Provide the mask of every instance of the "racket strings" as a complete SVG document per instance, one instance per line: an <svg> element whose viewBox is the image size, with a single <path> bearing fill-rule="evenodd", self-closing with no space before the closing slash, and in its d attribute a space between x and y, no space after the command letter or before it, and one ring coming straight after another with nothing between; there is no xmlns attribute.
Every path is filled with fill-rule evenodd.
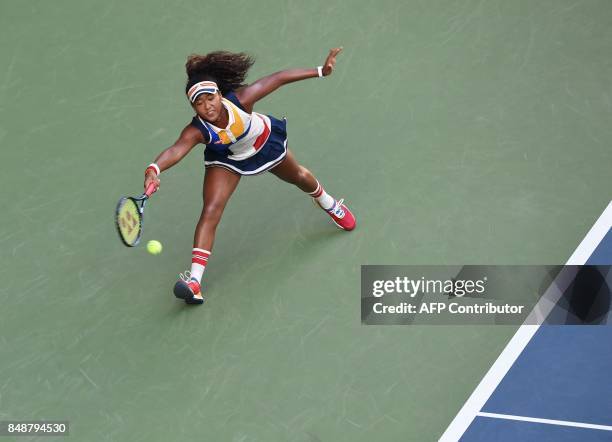
<svg viewBox="0 0 612 442"><path fill-rule="evenodd" d="M135 202L131 199L125 199L120 204L117 210L117 225L120 234L125 244L131 246L135 245L139 242L141 231L141 215Z"/></svg>

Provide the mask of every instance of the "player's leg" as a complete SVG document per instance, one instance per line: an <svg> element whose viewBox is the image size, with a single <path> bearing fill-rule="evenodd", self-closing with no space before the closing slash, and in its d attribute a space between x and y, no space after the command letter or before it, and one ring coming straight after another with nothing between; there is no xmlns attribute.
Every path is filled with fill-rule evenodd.
<svg viewBox="0 0 612 442"><path fill-rule="evenodd" d="M194 248L204 249L210 251L213 245L216 229L221 218L226 205L231 196L235 190L240 180L240 175L222 167L207 167L205 174L203 188L203 207L200 218L196 227L194 238Z"/></svg>
<svg viewBox="0 0 612 442"><path fill-rule="evenodd" d="M344 230L353 230L357 222L347 206L343 204L343 200L337 201L331 196L327 194L322 186L310 170L298 163L291 150L287 149L287 154L285 158L281 163L269 171L284 181L295 185L303 191L309 194L317 202L319 206L329 214L336 225Z"/></svg>
<svg viewBox="0 0 612 442"><path fill-rule="evenodd" d="M312 173L306 168L298 163L291 150L287 149L287 153L282 162L269 171L284 181L295 185L306 193L313 193L317 188L318 182Z"/></svg>
<svg viewBox="0 0 612 442"><path fill-rule="evenodd" d="M175 287L175 295L189 303L202 303L203 299L200 292L201 279L211 253L217 227L222 216L225 206L239 183L240 175L220 167L207 167L203 187L203 198L204 202L202 211L196 227L194 238L194 247L192 251L192 261L189 281L178 281Z"/></svg>

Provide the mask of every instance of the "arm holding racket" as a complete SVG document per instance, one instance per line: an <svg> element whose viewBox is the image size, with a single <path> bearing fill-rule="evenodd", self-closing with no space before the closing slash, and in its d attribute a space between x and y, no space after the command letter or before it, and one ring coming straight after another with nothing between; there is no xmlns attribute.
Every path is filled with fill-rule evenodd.
<svg viewBox="0 0 612 442"><path fill-rule="evenodd" d="M181 160L196 144L203 139L200 133L195 127L187 126L181 133L177 141L158 156L155 163L148 167L145 173L145 183L144 181L145 192L139 196L125 196L120 199L115 210L115 224L121 240L127 247L133 247L139 244L142 235L143 225L144 209L147 201L150 197L159 187L159 182L158 173L172 166Z"/></svg>
<svg viewBox="0 0 612 442"><path fill-rule="evenodd" d="M174 144L160 153L155 160L155 164L159 167L160 173L178 163L182 158L186 156L195 145L203 141L203 137L200 131L194 127L189 125L184 128L179 137ZM151 185L153 189L151 194L158 190L160 183L157 173L152 168L148 168L145 174L144 188L148 191Z"/></svg>

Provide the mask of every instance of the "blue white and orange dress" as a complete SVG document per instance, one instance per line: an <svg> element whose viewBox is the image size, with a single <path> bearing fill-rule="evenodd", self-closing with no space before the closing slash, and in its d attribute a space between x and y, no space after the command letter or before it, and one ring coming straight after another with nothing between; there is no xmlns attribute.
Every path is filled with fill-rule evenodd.
<svg viewBox="0 0 612 442"><path fill-rule="evenodd" d="M279 120L272 116L253 112L249 114L243 107L234 93L230 92L222 97L222 104L227 109L229 116L229 121L226 128L219 128L196 115L192 120L191 125L195 126L203 134L205 147L205 167L223 167L241 175L255 175L269 170L280 163L285 158L287 151L286 119Z"/></svg>

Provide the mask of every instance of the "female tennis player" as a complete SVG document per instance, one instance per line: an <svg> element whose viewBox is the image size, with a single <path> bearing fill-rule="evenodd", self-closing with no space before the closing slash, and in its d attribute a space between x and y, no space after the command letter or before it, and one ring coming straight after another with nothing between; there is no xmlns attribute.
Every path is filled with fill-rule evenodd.
<svg viewBox="0 0 612 442"><path fill-rule="evenodd" d="M252 111L255 103L285 84L316 77L326 77L332 74L337 56L343 48L332 48L323 65L313 69L292 69L280 71L264 77L249 85L243 84L249 69L255 61L247 54L218 51L203 55L191 55L186 62L187 78L186 95L196 115L182 131L176 142L164 151L146 168L144 185L145 189L152 181L158 189L160 173L176 164L199 142L205 145L204 157L205 171L203 190L203 208L195 232L191 268L174 286L174 295L189 304L200 304L204 302L201 287L201 280L212 251L216 229L226 205L242 176L254 175L269 171L281 179L296 186L312 198L331 218L339 228L349 231L355 228L356 219L344 203L329 195L311 172L297 162L293 154L287 147L286 119L280 120L272 116Z"/></svg>

